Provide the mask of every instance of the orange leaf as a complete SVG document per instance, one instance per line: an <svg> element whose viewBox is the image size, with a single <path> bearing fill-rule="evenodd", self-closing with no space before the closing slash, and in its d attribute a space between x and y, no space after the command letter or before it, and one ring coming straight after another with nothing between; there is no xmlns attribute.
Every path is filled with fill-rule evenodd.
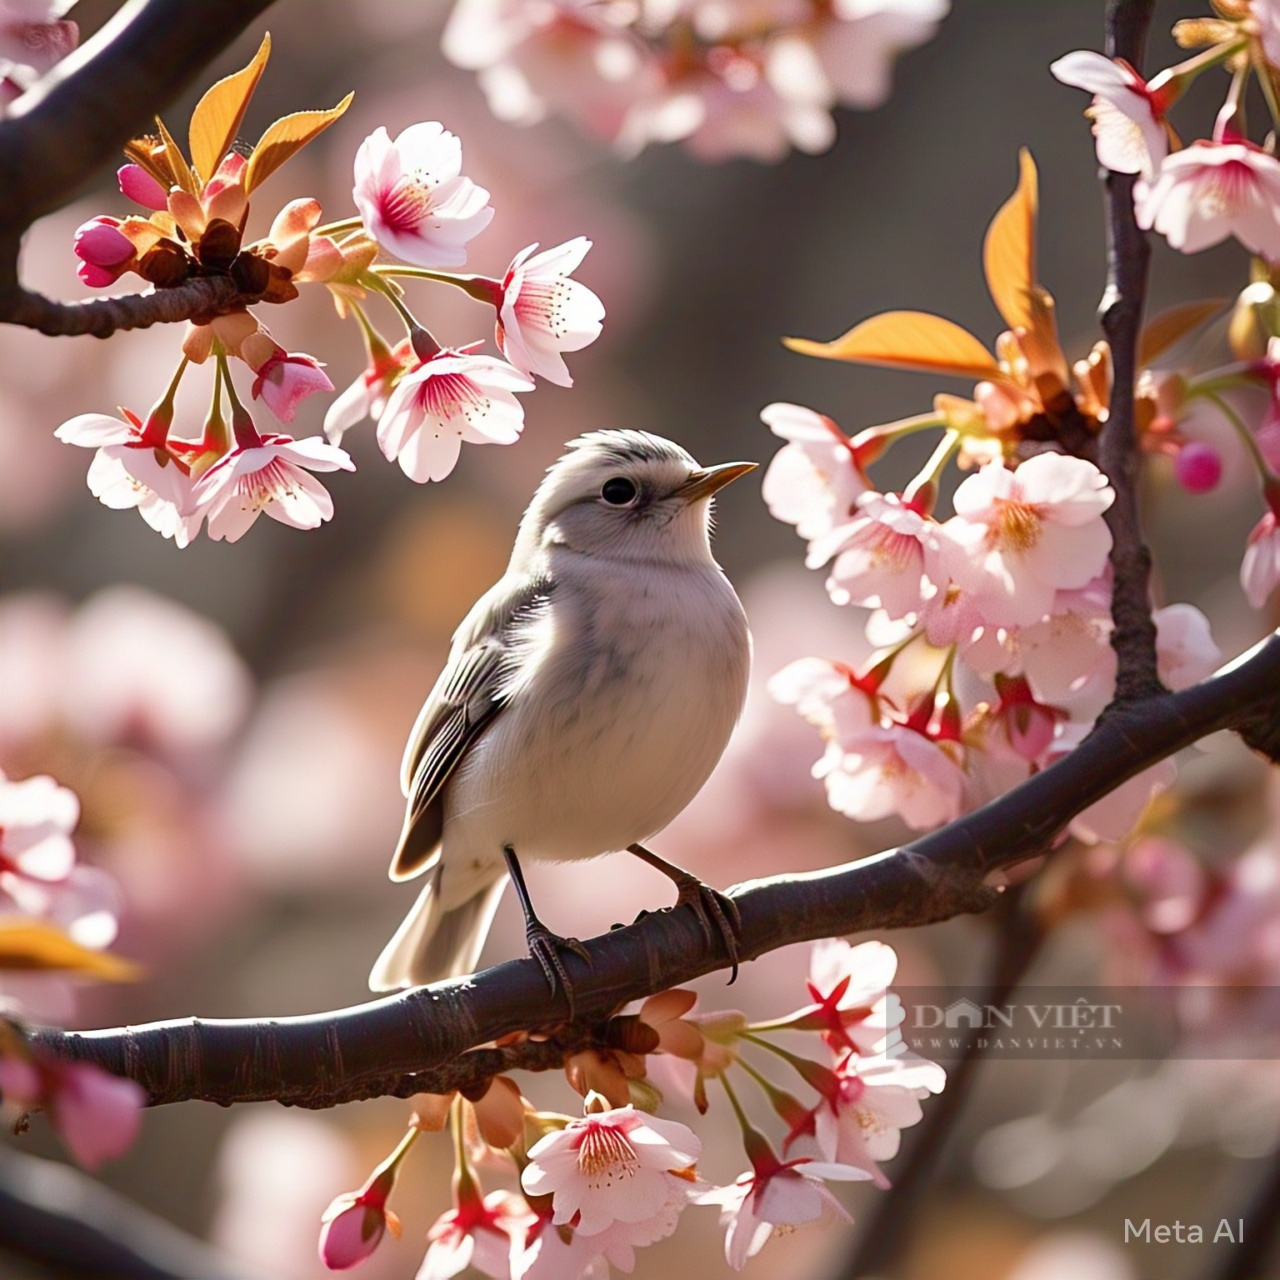
<svg viewBox="0 0 1280 1280"><path fill-rule="evenodd" d="M1173 346L1212 315L1226 306L1226 299L1214 299L1184 304L1168 309L1150 320L1142 330L1139 340L1138 365L1147 365Z"/></svg>
<svg viewBox="0 0 1280 1280"><path fill-rule="evenodd" d="M1035 163L1029 151L1024 147L1019 153L1020 177L1016 191L995 215L988 229L984 243L984 267L990 292L999 312L1011 329L1032 327L1034 318L1030 295L1036 284L1036 228L1038 208L1038 183Z"/></svg>
<svg viewBox="0 0 1280 1280"><path fill-rule="evenodd" d="M267 128L250 158L244 181L246 192L251 192L288 159L342 115L350 104L354 95L349 93L338 105L328 111L307 111L291 114L276 121Z"/></svg>
<svg viewBox="0 0 1280 1280"><path fill-rule="evenodd" d="M189 143L192 162L201 178L207 182L236 137L251 97L267 63L271 46L270 33L264 36L258 51L247 66L215 83L202 97L192 113L189 129Z"/></svg>
<svg viewBox="0 0 1280 1280"><path fill-rule="evenodd" d="M23 971L69 972L110 981L135 981L141 974L140 967L118 957L83 947L57 927L38 920L24 920L0 925L0 970Z"/></svg>
<svg viewBox="0 0 1280 1280"><path fill-rule="evenodd" d="M197 198L200 193L200 185L197 181L180 149L160 118L156 116L156 123L163 150L164 160L172 172L173 183Z"/></svg>
<svg viewBox="0 0 1280 1280"><path fill-rule="evenodd" d="M856 326L841 337L829 343L793 338L784 339L785 345L794 351L823 358L897 367L979 378L1001 377L1001 373L994 358L973 335L953 322L932 314L913 311L893 311L875 316Z"/></svg>

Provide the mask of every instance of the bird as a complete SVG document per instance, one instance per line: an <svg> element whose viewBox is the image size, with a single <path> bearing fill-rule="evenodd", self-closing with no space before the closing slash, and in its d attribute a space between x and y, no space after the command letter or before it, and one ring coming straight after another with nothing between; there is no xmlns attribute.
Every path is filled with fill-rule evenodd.
<svg viewBox="0 0 1280 1280"><path fill-rule="evenodd" d="M742 711L750 671L751 638L744 607L711 551L713 496L757 465L740 461L703 468L681 445L642 430L594 430L572 441L544 476L521 520L506 572L475 604L453 636L449 656L411 731L400 772L407 811L388 874L394 882L425 878L415 903L372 967L369 986L379 993L473 973L505 884L512 880L523 912L528 947L554 993L561 987L573 1013L573 991L561 952L587 953L578 940L552 934L533 910L519 859L574 861L626 850L660 871L678 886L677 905L692 905L705 935L720 934L737 974L737 908L730 899L645 846L687 806L713 771Z"/></svg>

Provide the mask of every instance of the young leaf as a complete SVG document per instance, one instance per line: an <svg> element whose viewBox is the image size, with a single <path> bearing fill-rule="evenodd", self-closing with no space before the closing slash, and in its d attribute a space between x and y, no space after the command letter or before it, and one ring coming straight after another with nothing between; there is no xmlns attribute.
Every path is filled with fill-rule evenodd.
<svg viewBox="0 0 1280 1280"><path fill-rule="evenodd" d="M159 117L156 117L156 125L163 147L164 160L171 170L174 184L196 197L200 195L200 187L180 149Z"/></svg>
<svg viewBox="0 0 1280 1280"><path fill-rule="evenodd" d="M804 339L786 338L783 343L794 351L823 358L897 367L979 378L998 378L1002 376L995 359L972 334L954 323L934 314L912 311L894 311L875 316L863 322L832 342L822 343Z"/></svg>
<svg viewBox="0 0 1280 1280"><path fill-rule="evenodd" d="M1142 330L1139 340L1138 364L1146 366L1226 305L1226 300L1215 299L1182 304L1169 309L1152 318Z"/></svg>
<svg viewBox="0 0 1280 1280"><path fill-rule="evenodd" d="M71 972L110 981L135 981L141 974L138 966L119 957L85 948L56 926L37 920L20 920L0 925L0 971L45 971Z"/></svg>
<svg viewBox="0 0 1280 1280"><path fill-rule="evenodd" d="M270 33L264 36L258 51L247 66L215 83L202 97L192 113L189 129L189 145L192 162L201 179L207 182L236 137L249 102L268 60L271 46Z"/></svg>
<svg viewBox="0 0 1280 1280"><path fill-rule="evenodd" d="M285 116L268 127L254 150L245 173L245 192L251 192L273 172L344 113L355 95L349 94L338 104L328 111L304 111Z"/></svg>
<svg viewBox="0 0 1280 1280"><path fill-rule="evenodd" d="M1012 329L1031 327L1034 320L1030 294L1036 283L1036 227L1038 208L1038 186L1036 165L1029 151L1024 147L1019 153L1020 177L1016 191L995 215L988 229L984 243L984 267L990 293L1002 317Z"/></svg>

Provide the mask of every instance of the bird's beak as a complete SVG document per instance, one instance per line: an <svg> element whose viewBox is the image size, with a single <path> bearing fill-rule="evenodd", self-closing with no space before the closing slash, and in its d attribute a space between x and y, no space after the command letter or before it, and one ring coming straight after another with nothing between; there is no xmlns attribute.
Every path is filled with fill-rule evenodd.
<svg viewBox="0 0 1280 1280"><path fill-rule="evenodd" d="M751 462L735 462L694 470L683 485L676 490L675 495L688 503L709 497L735 480L755 469L758 464Z"/></svg>

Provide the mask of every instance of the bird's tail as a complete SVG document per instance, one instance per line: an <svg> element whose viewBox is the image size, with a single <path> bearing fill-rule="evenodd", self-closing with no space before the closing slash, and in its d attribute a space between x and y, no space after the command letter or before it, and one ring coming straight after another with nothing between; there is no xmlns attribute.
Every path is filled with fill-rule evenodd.
<svg viewBox="0 0 1280 1280"><path fill-rule="evenodd" d="M480 887L477 892L458 906L445 911L440 902L441 863L427 871L427 879L416 902L373 966L368 985L374 991L390 991L469 974L474 970L507 879L505 875Z"/></svg>

